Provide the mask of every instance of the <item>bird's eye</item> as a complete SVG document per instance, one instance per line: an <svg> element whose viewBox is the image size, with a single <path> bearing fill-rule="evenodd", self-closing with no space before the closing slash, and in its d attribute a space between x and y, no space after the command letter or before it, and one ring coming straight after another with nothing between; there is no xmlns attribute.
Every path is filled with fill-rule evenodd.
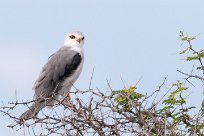
<svg viewBox="0 0 204 136"><path fill-rule="evenodd" d="M75 36L74 35L70 35L71 40L72 39L75 39Z"/></svg>

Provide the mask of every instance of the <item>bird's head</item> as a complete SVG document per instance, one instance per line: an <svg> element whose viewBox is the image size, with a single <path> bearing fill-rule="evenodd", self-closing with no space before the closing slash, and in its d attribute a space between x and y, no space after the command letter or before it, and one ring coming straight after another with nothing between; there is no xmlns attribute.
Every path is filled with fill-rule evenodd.
<svg viewBox="0 0 204 136"><path fill-rule="evenodd" d="M73 31L75 32L72 32L68 34L65 36L64 45L66 46L73 47L77 46L82 47L84 43L84 39L85 39L82 33L78 31Z"/></svg>

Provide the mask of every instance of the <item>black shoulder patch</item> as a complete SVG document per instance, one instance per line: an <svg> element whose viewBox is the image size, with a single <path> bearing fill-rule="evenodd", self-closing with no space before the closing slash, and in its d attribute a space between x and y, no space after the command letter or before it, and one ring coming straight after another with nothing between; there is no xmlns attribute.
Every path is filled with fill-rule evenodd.
<svg viewBox="0 0 204 136"><path fill-rule="evenodd" d="M80 64L82 60L82 58L80 54L78 53L76 54L75 54L71 63L66 65L65 67L65 71L64 74L59 77L59 80L64 80L64 78L69 77L72 73L73 75L73 72L77 69Z"/></svg>

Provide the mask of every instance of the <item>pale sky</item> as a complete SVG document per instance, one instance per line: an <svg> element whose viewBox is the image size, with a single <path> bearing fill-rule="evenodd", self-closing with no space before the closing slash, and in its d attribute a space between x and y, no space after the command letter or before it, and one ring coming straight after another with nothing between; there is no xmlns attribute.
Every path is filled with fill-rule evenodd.
<svg viewBox="0 0 204 136"><path fill-rule="evenodd" d="M10 102L15 100L15 89L20 100L28 100L32 99L34 91L32 89L34 83L42 67L46 62L48 57L63 45L64 35L72 31L79 30L84 34L86 39L84 47L85 51L85 61L83 71L78 81L77 79L76 86L80 89L87 89L89 85L89 80L94 66L95 70L92 85L94 89L98 88L102 91L107 91L107 80L111 81L112 88L117 89L123 89L122 77L128 85L134 85L142 76L142 79L138 86L138 91L142 93L150 93L156 89L162 82L164 77L168 75L168 83L170 84L183 77L175 69L180 69L190 73L191 67L182 60L185 56L179 56L178 52L184 47L179 40L179 31L183 30L190 35L194 36L201 33L193 45L203 48L204 38L204 20L203 16L204 12L204 0L158 0L131 0L127 1L121 0L105 0L101 1L87 0L60 0L56 1L50 0L8 0L4 1L2 0L0 6L0 70L1 80L0 78L1 93L0 100L5 103ZM21 136L23 133L14 132L10 129L6 127L10 121L7 117L3 117L0 113L0 129L1 135L13 136L14 135ZM191 103L198 106L202 97L202 88L192 88ZM15 114L20 115L22 111Z"/></svg>

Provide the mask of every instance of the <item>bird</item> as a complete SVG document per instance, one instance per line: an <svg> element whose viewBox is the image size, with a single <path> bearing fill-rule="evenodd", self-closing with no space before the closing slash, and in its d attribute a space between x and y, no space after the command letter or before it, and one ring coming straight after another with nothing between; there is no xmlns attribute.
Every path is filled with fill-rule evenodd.
<svg viewBox="0 0 204 136"><path fill-rule="evenodd" d="M75 81L76 81L81 73L83 65L84 59L84 49L83 49L85 38L81 32L79 31L73 31L65 36L64 43L64 45L57 51L49 57L47 62L43 67L35 83L33 88L35 91L33 104L29 107L29 109L22 114L19 118L21 120L25 121L33 118L36 117L40 110L47 106L53 106L57 99L58 99L65 94L68 94Z"/></svg>

